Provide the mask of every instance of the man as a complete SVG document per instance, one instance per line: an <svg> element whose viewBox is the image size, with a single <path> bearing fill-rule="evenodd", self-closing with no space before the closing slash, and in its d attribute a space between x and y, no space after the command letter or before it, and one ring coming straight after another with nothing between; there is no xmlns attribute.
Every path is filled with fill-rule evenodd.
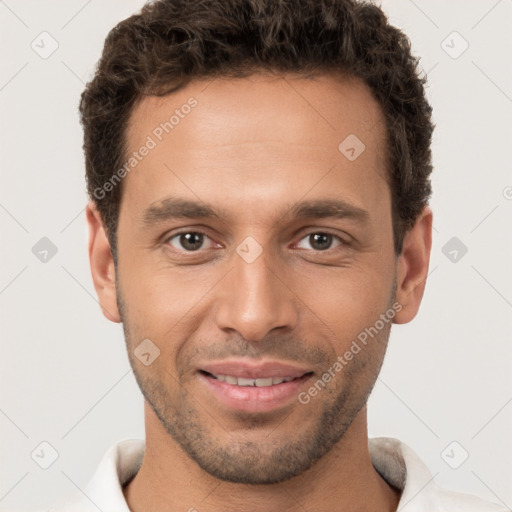
<svg viewBox="0 0 512 512"><path fill-rule="evenodd" d="M489 511L502 509L475 497L440 490L412 450L394 439L368 439L366 404L383 362L392 323L407 323L416 316L424 292L431 246L432 213L429 207L432 129L431 112L407 37L390 25L378 7L349 0L325 1L222 0L196 1L162 0L146 5L140 13L122 22L109 34L96 74L83 93L81 106L88 187L89 254L94 285L105 317L123 324L129 359L145 400L146 440L117 443L106 455L86 490L57 510L152 511L394 511Z"/></svg>

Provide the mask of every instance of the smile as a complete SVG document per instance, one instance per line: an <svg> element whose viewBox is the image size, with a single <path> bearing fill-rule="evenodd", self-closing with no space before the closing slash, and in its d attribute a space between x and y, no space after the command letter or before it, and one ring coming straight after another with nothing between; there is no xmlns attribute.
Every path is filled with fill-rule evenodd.
<svg viewBox="0 0 512 512"><path fill-rule="evenodd" d="M298 395L312 377L313 371L298 377L262 377L254 379L223 374L214 374L204 371L199 371L198 374L206 392L210 395L213 400L212 404L217 404L227 409L250 413L259 413L268 412L297 404Z"/></svg>
<svg viewBox="0 0 512 512"><path fill-rule="evenodd" d="M232 385L243 386L247 386L266 387L283 383L284 382L288 382L295 379L292 377L277 377L257 378L255 379L238 377L230 375L225 375L219 374L217 375L206 372L205 373L218 380L226 382Z"/></svg>

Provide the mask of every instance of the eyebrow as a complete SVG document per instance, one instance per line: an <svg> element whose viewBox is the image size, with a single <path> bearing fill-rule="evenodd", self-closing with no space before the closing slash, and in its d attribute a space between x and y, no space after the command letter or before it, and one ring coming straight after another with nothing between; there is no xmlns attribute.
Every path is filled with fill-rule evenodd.
<svg viewBox="0 0 512 512"><path fill-rule="evenodd" d="M220 218L224 216L219 214L214 208L204 203L200 202L176 198L167 198L150 205L143 213L143 224L148 225L174 219L182 219Z"/></svg>
<svg viewBox="0 0 512 512"><path fill-rule="evenodd" d="M295 205L291 210L291 216L297 218L315 218L319 219L326 218L350 219L362 223L367 222L370 217L368 211L342 200L325 199L327 200L316 200L300 202Z"/></svg>
<svg viewBox="0 0 512 512"><path fill-rule="evenodd" d="M143 212L142 219L144 225L148 226L175 219L214 219L226 221L229 216L225 210L216 208L203 202L170 197L152 204ZM365 210L343 200L325 199L318 200L301 201L285 211L279 218L285 217L300 219L312 218L319 219L327 218L348 219L363 223L369 221L369 213Z"/></svg>

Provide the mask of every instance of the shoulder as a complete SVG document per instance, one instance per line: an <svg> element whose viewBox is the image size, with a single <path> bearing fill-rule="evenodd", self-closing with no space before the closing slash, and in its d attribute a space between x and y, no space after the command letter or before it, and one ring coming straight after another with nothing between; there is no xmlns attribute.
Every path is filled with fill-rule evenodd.
<svg viewBox="0 0 512 512"><path fill-rule="evenodd" d="M94 512L112 510L119 512L130 512L123 495L122 486L137 473L141 465L145 449L145 444L143 440L135 439L128 439L113 444L104 454L95 472L85 487L78 489L75 493L48 509L36 511L34 512Z"/></svg>
<svg viewBox="0 0 512 512"><path fill-rule="evenodd" d="M510 510L472 495L446 490L437 485L430 471L419 457L410 447L395 438L369 438L369 447L372 463L377 472L391 485L402 491L398 509L403 512L510 512Z"/></svg>

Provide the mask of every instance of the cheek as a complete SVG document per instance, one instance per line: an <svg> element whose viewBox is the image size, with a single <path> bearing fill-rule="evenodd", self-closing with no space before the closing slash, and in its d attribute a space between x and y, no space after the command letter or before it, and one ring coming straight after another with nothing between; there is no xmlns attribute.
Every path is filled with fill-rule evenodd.
<svg viewBox="0 0 512 512"><path fill-rule="evenodd" d="M156 344L160 351L160 360L165 361L166 367L177 369L180 356L184 349L208 316L212 309L215 285L223 275L214 268L204 272L190 266L188 270L171 268L161 265L136 264L128 265L125 259L125 265L119 267L119 273L123 299L126 314L124 319L130 329L130 344L135 348L140 341L147 338Z"/></svg>
<svg viewBox="0 0 512 512"><path fill-rule="evenodd" d="M341 345L353 339L362 330L375 322L388 308L390 304L393 281L393 271L389 269L385 271L375 265L373 268L365 265L364 267L353 266L342 269L325 268L316 270L314 274L295 276L295 282L290 288L297 290L297 294L305 305L304 314L317 324L321 329L330 331L328 335L337 339L336 343Z"/></svg>
<svg viewBox="0 0 512 512"><path fill-rule="evenodd" d="M161 323L169 324L180 319L214 286L217 274L216 270L201 270L193 266L179 268L170 266L162 257L141 256L127 257L119 264L119 276L124 296L129 304L133 315L143 315L148 324L150 319L153 325Z"/></svg>

